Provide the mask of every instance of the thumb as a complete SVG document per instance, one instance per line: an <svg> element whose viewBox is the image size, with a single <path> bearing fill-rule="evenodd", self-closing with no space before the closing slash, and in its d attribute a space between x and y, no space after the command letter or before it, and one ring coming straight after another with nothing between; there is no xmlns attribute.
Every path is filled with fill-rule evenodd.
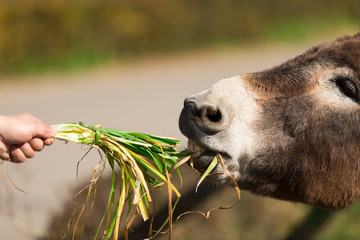
<svg viewBox="0 0 360 240"><path fill-rule="evenodd" d="M34 129L34 137L37 137L45 139L52 138L54 138L57 133L57 129L54 127L53 127L41 122L42 123L37 124Z"/></svg>

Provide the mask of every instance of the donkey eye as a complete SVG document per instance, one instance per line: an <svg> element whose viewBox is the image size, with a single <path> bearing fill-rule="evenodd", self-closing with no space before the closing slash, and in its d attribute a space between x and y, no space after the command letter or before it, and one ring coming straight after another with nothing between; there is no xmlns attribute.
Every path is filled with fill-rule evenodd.
<svg viewBox="0 0 360 240"><path fill-rule="evenodd" d="M342 92L342 93L351 98L355 100L358 100L358 89L356 84L351 80L347 78L337 78L335 81L336 85L339 87Z"/></svg>

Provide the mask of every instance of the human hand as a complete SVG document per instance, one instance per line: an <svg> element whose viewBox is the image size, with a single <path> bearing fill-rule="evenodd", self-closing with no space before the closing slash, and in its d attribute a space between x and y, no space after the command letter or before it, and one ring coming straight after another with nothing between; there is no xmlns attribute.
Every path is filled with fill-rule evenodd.
<svg viewBox="0 0 360 240"><path fill-rule="evenodd" d="M10 159L11 161L16 163L23 162L28 158L34 157L36 151L41 151L44 147L44 145L51 145L54 141L54 137L57 133L56 129L47 125L36 118L28 114L18 114L20 115L6 116L0 116L0 159L6 160Z"/></svg>

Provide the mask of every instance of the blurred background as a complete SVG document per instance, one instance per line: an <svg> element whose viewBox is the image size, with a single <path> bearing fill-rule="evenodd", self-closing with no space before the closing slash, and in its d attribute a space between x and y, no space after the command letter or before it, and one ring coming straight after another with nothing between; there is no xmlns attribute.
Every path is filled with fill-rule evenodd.
<svg viewBox="0 0 360 240"><path fill-rule="evenodd" d="M182 143L180 149L185 148L186 140L178 130L177 121L184 97L207 88L219 79L243 73L257 71L279 64L301 53L314 45L333 40L344 35L352 35L359 31L359 5L357 0L292 0L288 1L236 0L173 1L165 0L123 0L119 1L89 0L0 0L0 88L1 114L6 115L27 112L50 124L82 121L89 124L179 138ZM73 207L73 195L89 180L93 168L99 160L97 152L93 151L80 163L79 175L76 179L77 162L88 149L75 144L57 143L41 152L33 159L19 165L0 164L0 239L59 239L65 232ZM241 200L237 206L231 210L213 212L210 219L206 220L196 215L184 217L174 227L173 239L334 239L360 239L360 204L346 210L335 212L323 211L303 205L254 196L243 192ZM236 202L236 195L232 187L219 188L205 184L198 195L190 195L186 208L207 210L211 208ZM199 176L186 167L182 171L185 182L184 193L193 190ZM83 232L83 239L89 239L99 219L97 208ZM98 195L99 202L108 197L106 192ZM11 183L13 182L27 193L19 192ZM106 178L102 189L106 189ZM134 235L132 239L142 239Z"/></svg>
<svg viewBox="0 0 360 240"><path fill-rule="evenodd" d="M137 57L144 54L178 52L191 49L206 48L234 45L252 44L256 42L266 42L279 40L296 41L313 36L317 36L336 31L340 28L358 26L358 9L356 0L337 1L333 0L305 1L296 0L288 1L277 0L273 1L251 0L227 0L221 1L211 0L196 2L190 0L178 1L154 0L155 1L137 0L108 1L90 0L61 1L57 0L36 1L32 0L2 1L0 5L0 71L5 72L35 72L53 69L65 70L97 64L102 64L110 60Z"/></svg>

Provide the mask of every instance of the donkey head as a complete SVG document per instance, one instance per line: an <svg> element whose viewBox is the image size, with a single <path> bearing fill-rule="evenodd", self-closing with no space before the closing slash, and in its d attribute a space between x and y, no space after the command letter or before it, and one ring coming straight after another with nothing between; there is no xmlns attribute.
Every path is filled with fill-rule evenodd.
<svg viewBox="0 0 360 240"><path fill-rule="evenodd" d="M250 73L222 80L214 84L210 89L186 98L179 120L180 131L189 139L188 147L193 153L194 166L200 171L204 171L217 152L221 154L227 167L242 189L248 190L256 194L305 203L326 208L343 208L360 198L360 34L350 37L345 37L332 42L315 47L287 62L271 69L256 73ZM211 176L217 182L225 182L227 178L224 173ZM222 168L218 165L214 172L223 173Z"/></svg>

